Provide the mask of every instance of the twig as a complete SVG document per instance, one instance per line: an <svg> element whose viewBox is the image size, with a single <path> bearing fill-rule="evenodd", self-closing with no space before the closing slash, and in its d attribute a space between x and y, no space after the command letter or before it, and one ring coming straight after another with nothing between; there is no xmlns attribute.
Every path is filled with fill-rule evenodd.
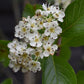
<svg viewBox="0 0 84 84"><path fill-rule="evenodd" d="M60 51L61 39L62 39L61 36L58 40L57 45L58 43L58 50L56 54L56 56L59 56L60 55Z"/></svg>

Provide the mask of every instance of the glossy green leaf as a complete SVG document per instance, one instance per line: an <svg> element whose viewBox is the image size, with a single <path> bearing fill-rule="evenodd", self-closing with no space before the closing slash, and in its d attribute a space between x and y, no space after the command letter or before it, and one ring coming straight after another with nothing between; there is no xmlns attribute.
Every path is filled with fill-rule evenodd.
<svg viewBox="0 0 84 84"><path fill-rule="evenodd" d="M0 41L0 61L4 66L8 66L9 61L8 56L8 52L9 54L7 45L9 42L10 41L1 40Z"/></svg>
<svg viewBox="0 0 84 84"><path fill-rule="evenodd" d="M42 8L41 5L37 4L35 5L27 4L24 9L23 13L23 17L31 16L31 17L35 15L36 8L37 9L41 9Z"/></svg>
<svg viewBox="0 0 84 84"><path fill-rule="evenodd" d="M84 84L84 71L79 71L77 74L77 84Z"/></svg>
<svg viewBox="0 0 84 84"><path fill-rule="evenodd" d="M8 79L3 82L0 84L13 84L13 81L10 79Z"/></svg>
<svg viewBox="0 0 84 84"><path fill-rule="evenodd" d="M72 47L76 47L84 45L84 5L83 7L84 3L84 0L76 0L73 2L72 3L66 10L66 15L64 20L64 24L63 22L61 26L63 29L63 31L62 36L66 38L69 46Z"/></svg>
<svg viewBox="0 0 84 84"><path fill-rule="evenodd" d="M42 77L43 77L42 80L42 84L77 84L76 76L72 68L67 61L59 57L53 56L48 57L50 58L44 59L44 61L42 63L42 72L43 70Z"/></svg>

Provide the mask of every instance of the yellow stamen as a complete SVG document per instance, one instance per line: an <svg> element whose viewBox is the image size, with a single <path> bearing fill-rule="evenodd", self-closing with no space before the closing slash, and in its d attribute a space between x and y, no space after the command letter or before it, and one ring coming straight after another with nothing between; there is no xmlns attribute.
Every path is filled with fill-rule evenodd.
<svg viewBox="0 0 84 84"><path fill-rule="evenodd" d="M50 28L50 32L54 33L55 31L55 29L54 28Z"/></svg>
<svg viewBox="0 0 84 84"><path fill-rule="evenodd" d="M25 32L28 30L26 28L22 28L22 31Z"/></svg>

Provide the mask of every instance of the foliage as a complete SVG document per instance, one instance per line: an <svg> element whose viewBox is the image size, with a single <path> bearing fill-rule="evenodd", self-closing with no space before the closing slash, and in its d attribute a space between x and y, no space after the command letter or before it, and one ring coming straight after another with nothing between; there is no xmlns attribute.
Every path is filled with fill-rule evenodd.
<svg viewBox="0 0 84 84"><path fill-rule="evenodd" d="M63 37L67 38L65 39L66 41L64 42L68 42L67 43L70 47L74 47L83 46L84 44L84 36L83 38L84 34L84 8L83 3L84 5L84 0L77 0L75 1L67 8L65 14L66 12L66 18L65 16L64 22L61 26L63 29L62 37Z"/></svg>
<svg viewBox="0 0 84 84"><path fill-rule="evenodd" d="M77 82L75 74L72 68L68 63L68 62L59 57L53 56L48 57L50 58L44 59L43 63L42 67L43 65L42 70L43 68L43 74L42 72L43 76L43 82L42 80L43 84L77 84Z"/></svg>
<svg viewBox="0 0 84 84"><path fill-rule="evenodd" d="M84 82L84 71L79 71L77 74L77 84L83 84Z"/></svg>
<svg viewBox="0 0 84 84"><path fill-rule="evenodd" d="M0 61L5 67L8 66L9 62L8 55L8 50L7 45L9 42L10 41L0 40Z"/></svg>
<svg viewBox="0 0 84 84"><path fill-rule="evenodd" d="M6 79L5 81L0 84L13 84L12 80L10 79Z"/></svg>

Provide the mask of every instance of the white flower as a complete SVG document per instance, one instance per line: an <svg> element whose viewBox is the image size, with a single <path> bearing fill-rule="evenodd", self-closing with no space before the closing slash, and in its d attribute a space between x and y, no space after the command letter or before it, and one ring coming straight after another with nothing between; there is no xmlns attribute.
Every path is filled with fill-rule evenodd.
<svg viewBox="0 0 84 84"><path fill-rule="evenodd" d="M13 48L11 47L16 48L18 40L16 39L13 40L13 41L8 44L8 48L12 49L10 48Z"/></svg>
<svg viewBox="0 0 84 84"><path fill-rule="evenodd" d="M25 39L25 41L29 43L29 41L37 35L38 35L38 32L36 31L30 30L30 31L27 35Z"/></svg>
<svg viewBox="0 0 84 84"><path fill-rule="evenodd" d="M44 10L45 11L41 11L41 15L46 16L48 16L50 14L51 10L49 6L46 5L48 4L43 4L42 6Z"/></svg>
<svg viewBox="0 0 84 84"><path fill-rule="evenodd" d="M27 66L23 66L22 68L22 72L25 73L29 71L29 67Z"/></svg>
<svg viewBox="0 0 84 84"><path fill-rule="evenodd" d="M43 51L41 47L40 48L36 48L34 52L34 54L36 58L37 59L41 59L39 58L43 59L43 52L41 51Z"/></svg>
<svg viewBox="0 0 84 84"><path fill-rule="evenodd" d="M27 44L24 42L19 42L19 43L16 47L17 53L19 54L23 54L27 48Z"/></svg>
<svg viewBox="0 0 84 84"><path fill-rule="evenodd" d="M18 24L15 28L15 37L19 37L20 39L25 38L28 33L30 30L29 25L26 25L22 20L21 22L20 20L19 25Z"/></svg>
<svg viewBox="0 0 84 84"><path fill-rule="evenodd" d="M49 4L47 7L47 4L43 4L42 6L46 13L47 12L49 14L53 8L53 6L49 6Z"/></svg>
<svg viewBox="0 0 84 84"><path fill-rule="evenodd" d="M8 44L8 48L10 49L10 52L15 53L16 53L16 46L18 45L18 41L19 40L15 39L13 41Z"/></svg>
<svg viewBox="0 0 84 84"><path fill-rule="evenodd" d="M44 25L46 29L44 33L46 36L50 36L51 38L56 39L58 38L58 34L56 33L57 31L58 26L56 24L58 23L54 23L57 21L53 21L55 22L51 22L50 25L49 23L47 27L47 24ZM62 30L60 30L59 33L59 35L61 31L62 33Z"/></svg>
<svg viewBox="0 0 84 84"><path fill-rule="evenodd" d="M43 34L42 37L42 41L43 45L47 44L51 44L52 46L52 44L55 40L51 38L50 37Z"/></svg>
<svg viewBox="0 0 84 84"><path fill-rule="evenodd" d="M47 7L47 4L43 4L42 6L44 10L45 11L41 11L42 16L44 13L45 16L49 16L47 15L52 14L56 12L58 10L56 9L60 9L59 8L53 5L49 6L49 4Z"/></svg>
<svg viewBox="0 0 84 84"><path fill-rule="evenodd" d="M33 18L35 17L31 18L31 19L29 23L31 29L35 31L36 31L40 28L37 26L37 21Z"/></svg>
<svg viewBox="0 0 84 84"><path fill-rule="evenodd" d="M8 45L9 49L10 47L10 52L16 54L16 55L21 54L23 54L27 47L27 46L26 42L19 42L19 41L15 39L10 43Z"/></svg>
<svg viewBox="0 0 84 84"><path fill-rule="evenodd" d="M29 70L35 73L36 72L41 70L40 63L40 62L32 60L32 61L29 62Z"/></svg>
<svg viewBox="0 0 84 84"><path fill-rule="evenodd" d="M39 34L38 36L36 35L35 37L30 40L30 45L34 47L41 47L42 45L42 44Z"/></svg>
<svg viewBox="0 0 84 84"><path fill-rule="evenodd" d="M46 44L49 39L49 37L43 34L42 35L42 43L45 44Z"/></svg>
<svg viewBox="0 0 84 84"><path fill-rule="evenodd" d="M10 53L8 56L9 59L12 59L10 60L16 62L17 60L17 55L13 54L15 53Z"/></svg>
<svg viewBox="0 0 84 84"><path fill-rule="evenodd" d="M27 66L30 60L31 61L32 60L31 56L26 53L24 53L24 54L19 56L18 61L18 63L22 65Z"/></svg>
<svg viewBox="0 0 84 84"><path fill-rule="evenodd" d="M12 61L10 61L9 66L11 69L12 67L14 72L18 72L20 69L20 65Z"/></svg>
<svg viewBox="0 0 84 84"><path fill-rule="evenodd" d="M47 44L45 45L44 46L44 50L43 54L46 58L47 57L50 55L54 55L54 53L58 48L58 46L56 45L52 45L52 46L48 44Z"/></svg>
<svg viewBox="0 0 84 84"><path fill-rule="evenodd" d="M63 22L63 18L65 17L65 13L61 10L57 9L53 15L53 17L57 19L58 21Z"/></svg>
<svg viewBox="0 0 84 84"><path fill-rule="evenodd" d="M43 24L44 22L42 18L38 18L40 19L37 19L37 26L39 27L39 31L41 29L43 29Z"/></svg>

